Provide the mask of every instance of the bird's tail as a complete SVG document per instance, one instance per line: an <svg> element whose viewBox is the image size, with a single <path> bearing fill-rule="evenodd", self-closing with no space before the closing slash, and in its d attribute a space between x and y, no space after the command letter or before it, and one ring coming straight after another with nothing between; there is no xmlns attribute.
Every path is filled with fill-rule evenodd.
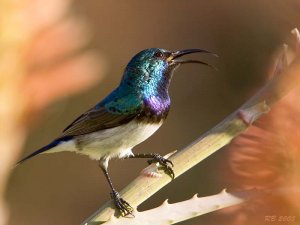
<svg viewBox="0 0 300 225"><path fill-rule="evenodd" d="M39 154L43 153L48 150L49 150L58 145L61 141L62 140L57 139L59 140L55 140L49 144L39 149L27 156L20 160L16 165L17 166L31 158Z"/></svg>

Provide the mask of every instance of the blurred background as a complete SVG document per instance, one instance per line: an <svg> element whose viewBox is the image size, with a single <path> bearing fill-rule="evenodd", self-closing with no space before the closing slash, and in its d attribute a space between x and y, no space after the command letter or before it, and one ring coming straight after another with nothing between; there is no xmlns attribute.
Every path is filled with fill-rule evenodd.
<svg viewBox="0 0 300 225"><path fill-rule="evenodd" d="M196 57L217 67L218 71L200 65L184 65L177 70L171 85L170 91L172 106L169 116L164 126L149 139L135 148L134 152L156 152L164 154L187 145L219 122L238 107L264 83L270 70L275 52L287 38L294 27L300 27L300 4L298 0L208 1L170 1L148 1L68 0L43 1L39 0L28 0L21 3L3 1L1 27L7 36L0 36L2 62L18 62L6 65L9 72L4 80L10 86L14 86L9 94L12 100L5 98L6 104L2 109L11 107L13 112L21 103L20 123L12 128L12 142L16 142L15 129L22 130L19 144L13 162L46 144L58 136L63 129L79 115L105 97L111 90L117 86L126 65L133 55L145 48L156 47L172 50L191 48L203 48L219 54L219 59L200 54ZM59 153L39 156L14 169L8 183L5 196L10 212L9 225L22 224L64 225L79 224L109 199L109 187L96 162L90 160L86 157L70 153ZM216 194L226 187L230 188L234 184L219 171L230 170L229 149L223 149L210 157L168 185L143 204L139 209L143 210L160 205L167 197L171 203L187 199L197 193L201 196ZM110 164L110 175L116 187L119 191L137 176L147 163L142 160L113 160ZM212 213L181 223L186 225L201 224L232 224L228 215ZM11 151L8 147L1 146L3 151ZM263 217L258 219L262 224L267 221ZM2 122L1 129L6 129Z"/></svg>

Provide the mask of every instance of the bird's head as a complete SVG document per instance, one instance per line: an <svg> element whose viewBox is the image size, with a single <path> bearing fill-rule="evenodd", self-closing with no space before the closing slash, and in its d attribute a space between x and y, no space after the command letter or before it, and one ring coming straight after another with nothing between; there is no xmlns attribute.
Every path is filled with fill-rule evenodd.
<svg viewBox="0 0 300 225"><path fill-rule="evenodd" d="M142 51L135 55L128 64L125 71L122 81L123 85L128 85L138 89L149 91L158 89L162 90L166 89L167 90L174 71L179 65L189 63L196 63L210 66L208 64L198 60L182 59L182 56L189 54L196 53L207 53L216 55L208 51L200 49L189 49L177 51L170 51L162 49L156 48L150 48Z"/></svg>

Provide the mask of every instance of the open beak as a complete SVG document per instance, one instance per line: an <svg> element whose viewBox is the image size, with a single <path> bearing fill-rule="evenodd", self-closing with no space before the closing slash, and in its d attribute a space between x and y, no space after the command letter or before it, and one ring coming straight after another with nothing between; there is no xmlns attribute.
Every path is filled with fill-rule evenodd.
<svg viewBox="0 0 300 225"><path fill-rule="evenodd" d="M200 49L184 49L186 50L175 51L177 52L172 52L168 58L167 59L170 65L176 65L188 63L196 63L205 65L209 66L213 68L216 68L204 62L197 60L185 59L181 59L182 56L194 53L205 53L210 54L216 57L218 57L218 55L213 53L206 50Z"/></svg>

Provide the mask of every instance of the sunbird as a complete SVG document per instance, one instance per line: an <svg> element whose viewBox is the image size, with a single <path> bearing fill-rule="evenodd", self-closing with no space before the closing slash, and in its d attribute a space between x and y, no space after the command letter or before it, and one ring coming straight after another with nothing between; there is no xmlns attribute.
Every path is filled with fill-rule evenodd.
<svg viewBox="0 0 300 225"><path fill-rule="evenodd" d="M132 148L149 138L152 134L158 130L165 120L167 118L171 103L168 91L173 74L176 68L183 64L192 63L196 63L211 66L208 64L198 60L182 59L182 56L194 53L206 53L216 55L206 50L200 49L188 49L177 51L170 51L158 48L150 48L142 51L135 55L130 61L126 67L119 86L100 102L73 121L70 125L65 128L60 136L47 145L20 160L19 164L39 154L67 151L73 152L89 156L92 160L97 160L111 188L111 196L116 207L123 217L132 213L133 209L129 203L125 201L115 189L108 173L108 163L111 158L149 158L148 163L158 163L163 170L172 178L175 176L172 168L173 163L169 160L156 153L133 153Z"/></svg>

